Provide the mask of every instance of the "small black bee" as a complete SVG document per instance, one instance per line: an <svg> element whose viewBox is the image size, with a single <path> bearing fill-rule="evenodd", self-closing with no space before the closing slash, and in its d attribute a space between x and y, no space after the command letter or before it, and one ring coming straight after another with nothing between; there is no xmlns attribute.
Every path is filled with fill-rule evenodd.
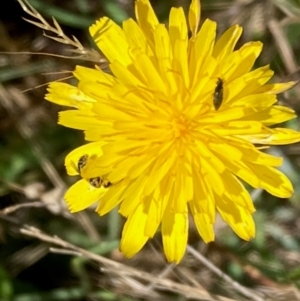
<svg viewBox="0 0 300 301"><path fill-rule="evenodd" d="M88 181L92 187L99 188L103 186L105 188L111 187L112 183L105 179L101 177L94 177L89 179L88 180ZM84 154L86 155L81 156L78 161L77 164L77 169L80 174L82 170L85 166L86 166L89 156L90 155Z"/></svg>
<svg viewBox="0 0 300 301"><path fill-rule="evenodd" d="M223 100L223 80L220 78L219 77L214 91L213 98L213 103L215 110L218 110L222 104Z"/></svg>
<svg viewBox="0 0 300 301"><path fill-rule="evenodd" d="M107 180L104 179L100 177L93 177L95 178L90 178L89 181L90 185L91 185L96 188L100 188L102 186L105 188L107 188L111 186L113 184Z"/></svg>
<svg viewBox="0 0 300 301"><path fill-rule="evenodd" d="M77 169L80 174L81 172L81 170L86 166L88 159L89 156L86 154L82 156L81 156L78 161L77 164Z"/></svg>

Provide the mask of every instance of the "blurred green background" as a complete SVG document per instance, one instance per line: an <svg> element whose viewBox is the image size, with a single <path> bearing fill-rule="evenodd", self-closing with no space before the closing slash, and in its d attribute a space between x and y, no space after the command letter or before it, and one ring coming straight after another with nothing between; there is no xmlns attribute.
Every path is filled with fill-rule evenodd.
<svg viewBox="0 0 300 301"><path fill-rule="evenodd" d="M70 56L72 47L64 45L44 36L43 30L23 20L22 18L34 19L24 12L18 2L9 0L0 9L0 213L0 301L113 300L187 300L187 294L180 292L167 293L139 280L101 270L99 262L49 248L54 246L44 241L23 235L19 230L27 225L33 226L51 235L55 235L94 254L98 254L140 270L196 288L230 298L225 300L256 300L251 297L247 299L223 278L218 277L188 254L179 266L169 266L165 261L162 251L160 234L148 243L141 253L130 260L124 258L117 250L123 221L115 211L101 218L91 209L76 215L69 214L62 199L63 190L73 183L74 179L67 176L64 167L64 158L69 151L85 142L81 132L57 126L57 112L63 109L44 100L48 82L68 77L77 64L91 66L95 64L84 60L56 57L32 53L36 52ZM272 148L269 152L285 158L282 168L294 184L295 192L291 200L282 200L260 191L251 191L257 210L254 216L257 227L257 236L252 242L242 242L221 220L216 223L216 242L206 245L202 242L193 226L190 230L189 243L227 275L265 300L300 300L300 201L299 145ZM257 67L269 64L275 72L274 81L299 80L300 50L300 0L235 0L230 1L202 0L202 21L208 17L218 22L220 33L230 26L238 23L245 28L239 45L251 40L261 40L264 44L264 51L257 61ZM30 0L30 2L51 25L54 16L67 36L76 36L86 49L95 47L88 35L88 27L99 17L108 16L120 24L125 19L134 15L134 0L75 0L69 1L47 0ZM167 21L169 11L172 6L182 6L187 10L190 1L158 1L151 1L161 22ZM300 86L279 96L279 102L300 112ZM288 127L299 130L299 118L289 121Z"/></svg>

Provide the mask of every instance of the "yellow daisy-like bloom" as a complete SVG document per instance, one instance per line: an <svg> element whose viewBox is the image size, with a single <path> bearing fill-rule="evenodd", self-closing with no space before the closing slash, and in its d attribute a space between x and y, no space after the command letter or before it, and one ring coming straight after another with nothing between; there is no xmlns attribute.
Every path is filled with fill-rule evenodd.
<svg viewBox="0 0 300 301"><path fill-rule="evenodd" d="M255 188L261 188L278 197L289 198L294 190L287 177L275 168L282 164L282 159L262 152L253 144L265 146L288 144L300 141L300 134L294 130L272 127L268 127L295 118L294 110L276 104L276 94L291 88L295 82L267 84L273 74L268 65L251 71L254 63L263 48L261 42L249 42L236 51L235 46L243 30L237 25L230 28L216 40L216 22L206 19L199 31L200 3L196 0L192 1L187 22L182 8L172 8L169 18L169 25L160 24L148 0L137 0L135 4L136 22L131 18L123 22L122 28L109 19L104 17L90 27L91 36L109 62L111 75L99 70L77 66L74 75L78 80L77 88L63 83L51 83L46 97L49 101L76 108L60 113L59 123L65 126L85 131L85 138L89 143L74 150L65 159L68 175L80 175L81 179L68 190L65 197L71 212L81 211L98 201L97 213L104 215L120 204L120 214L127 218L122 235L121 250L128 258L137 253L156 232L160 224L164 250L168 261L179 262L185 253L188 236L188 211L192 215L199 233L205 242L213 241L216 210L241 239L248 240L255 236L255 226L252 216L255 209L243 181Z"/></svg>

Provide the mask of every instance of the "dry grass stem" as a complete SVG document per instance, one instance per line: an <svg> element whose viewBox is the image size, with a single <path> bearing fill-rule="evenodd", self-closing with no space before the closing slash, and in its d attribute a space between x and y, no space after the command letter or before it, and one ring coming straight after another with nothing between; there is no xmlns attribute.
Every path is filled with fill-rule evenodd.
<svg viewBox="0 0 300 301"><path fill-rule="evenodd" d="M25 0L17 0L21 6L24 12L38 21L34 21L29 19L23 18L27 22L32 24L39 28L52 33L57 36L52 36L45 33L43 35L46 37L56 41L57 42L74 47L76 49L70 49L68 50L76 54L80 54L80 56L71 56L66 58L81 59L91 61L102 64L106 64L107 60L98 52L92 49L85 48L75 36L69 37L64 33L61 27L57 21L53 17L52 19L54 26L50 25L36 9L32 6ZM54 56L51 54L45 54L48 55Z"/></svg>
<svg viewBox="0 0 300 301"><path fill-rule="evenodd" d="M158 289L165 291L175 292L187 298L193 298L194 300L211 301L236 301L233 299L221 296L211 295L208 292L201 289L172 281L168 279L161 278L146 272L140 271L94 253L88 251L82 248L76 246L56 236L51 236L34 227L26 226L19 230L23 234L60 247L69 250L79 253L84 257L99 263L100 263L106 267L102 271L120 277L130 277L151 283Z"/></svg>
<svg viewBox="0 0 300 301"><path fill-rule="evenodd" d="M50 246L49 251L52 253L63 255L75 256L79 257L82 256L81 253L71 250L64 249L51 247Z"/></svg>
<svg viewBox="0 0 300 301"><path fill-rule="evenodd" d="M36 87L26 89L21 91L21 93L26 93L26 92L34 90L42 87L50 85L48 84L55 81L52 81L54 80L47 82L40 85L34 86ZM73 78L73 74L72 76L64 77L65 78L56 79L55 82L61 81L65 81L65 80Z"/></svg>
<svg viewBox="0 0 300 301"><path fill-rule="evenodd" d="M44 207L47 205L40 202L31 202L33 203L28 203L20 204L8 207L2 210L0 210L0 215L7 215L15 212L21 209L28 208L37 208Z"/></svg>
<svg viewBox="0 0 300 301"><path fill-rule="evenodd" d="M191 254L198 260L206 267L219 277L229 284L237 291L246 297L250 298L251 300L258 301L265 301L265 300L256 294L254 292L243 286L229 277L228 275L223 272L211 262L201 254L195 250L195 249L188 245L187 250L190 254Z"/></svg>

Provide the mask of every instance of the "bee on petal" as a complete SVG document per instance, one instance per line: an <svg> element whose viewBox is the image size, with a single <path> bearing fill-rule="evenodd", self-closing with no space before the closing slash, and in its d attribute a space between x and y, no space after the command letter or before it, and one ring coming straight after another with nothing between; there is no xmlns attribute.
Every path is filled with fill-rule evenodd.
<svg viewBox="0 0 300 301"><path fill-rule="evenodd" d="M89 178L88 181L92 187L93 186L95 188L99 188L103 186L105 188L107 188L112 185L112 183L102 177L92 177L94 178ZM80 157L77 163L77 169L79 174L81 174L82 169L86 166L89 158L89 155L85 154Z"/></svg>
<svg viewBox="0 0 300 301"><path fill-rule="evenodd" d="M80 174L82 170L86 165L89 157L86 153L85 155L81 156L78 161L77 164L77 169L79 173Z"/></svg>
<svg viewBox="0 0 300 301"><path fill-rule="evenodd" d="M103 186L105 188L107 188L111 186L113 184L107 180L102 178L103 177L93 177L95 178L90 178L89 181L90 185L96 188L99 188Z"/></svg>
<svg viewBox="0 0 300 301"><path fill-rule="evenodd" d="M222 104L223 100L223 80L220 78L219 77L214 91L213 98L213 103L215 110L218 110Z"/></svg>

